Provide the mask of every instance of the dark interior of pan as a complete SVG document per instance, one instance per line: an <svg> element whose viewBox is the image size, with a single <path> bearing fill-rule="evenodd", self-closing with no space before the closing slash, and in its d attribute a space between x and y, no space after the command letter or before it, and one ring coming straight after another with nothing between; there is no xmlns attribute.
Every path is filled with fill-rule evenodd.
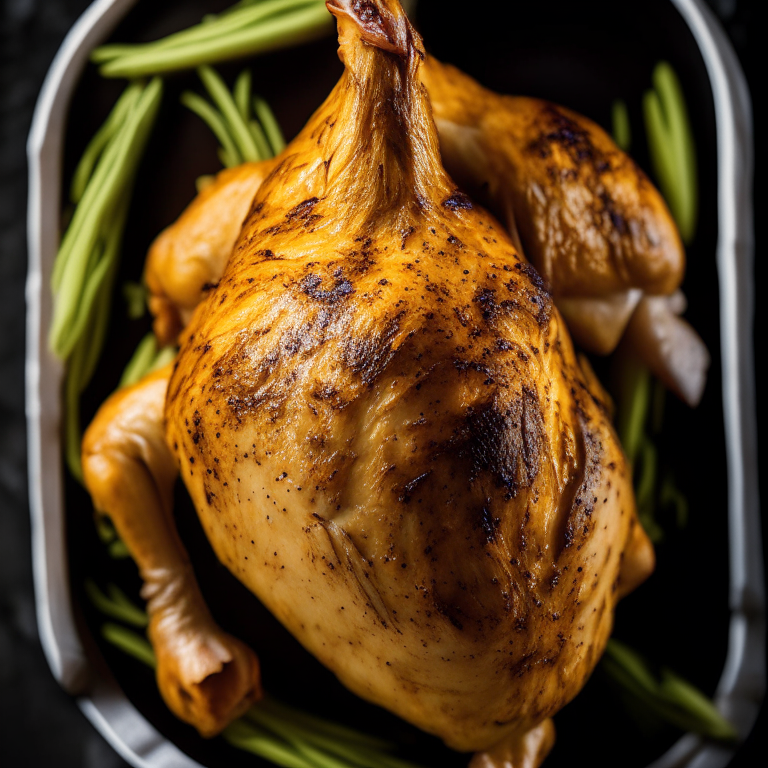
<svg viewBox="0 0 768 768"><path fill-rule="evenodd" d="M631 154L650 173L641 106L655 63L669 60L681 79L694 129L699 177L700 212L697 232L688 252L688 270L683 288L689 299L688 316L712 352L711 374L702 404L695 412L668 396L658 445L661 474L671 473L688 500L691 514L684 528L664 519L665 539L657 547L658 567L650 581L619 605L614 634L658 663L672 668L712 695L723 668L728 634L728 586L726 462L721 398L718 299L715 253L717 212L715 123L711 91L702 57L684 21L668 0L651 0L642 4L607 2L468 3L464 0L420 0L414 17L429 51L444 61L454 63L495 91L543 97L579 111L610 130L611 106L617 98L627 103L633 131ZM465 766L468 756L457 754L386 712L354 697L317 663L215 559L181 485L177 493L177 521L214 617L231 633L249 642L260 655L266 689L275 697L306 710L399 742L404 757L428 767ZM139 580L132 561L111 559L96 536L89 499L76 482L68 479L66 505L72 594L84 643L98 665L102 657L131 701L163 735L205 766L261 765L260 760L217 739L207 742L171 715L160 699L151 671L102 640L99 629L105 619L88 602L82 587L86 579L117 584L138 601ZM220 169L214 138L202 123L178 104L181 90L200 87L194 73L169 77L163 109L139 177L127 230L120 281L139 280L147 247L160 230L174 220L195 193L195 178ZM594 766L646 767L681 735L631 709L598 668L582 693L555 718L558 738L547 768L571 765L576 756ZM341 71L333 37L247 62L254 74L254 89L270 102L290 139L332 88ZM149 40L192 24L229 3L140 0L112 36L116 42ZM90 67L76 92L66 132L65 185L83 148L105 116L124 83L102 81ZM110 340L94 384L87 390L83 408L84 423L115 386L123 366L150 324L148 318L129 322L119 296L113 310ZM218 68L230 81L245 65L238 61ZM609 366L596 360L599 374L609 376Z"/></svg>

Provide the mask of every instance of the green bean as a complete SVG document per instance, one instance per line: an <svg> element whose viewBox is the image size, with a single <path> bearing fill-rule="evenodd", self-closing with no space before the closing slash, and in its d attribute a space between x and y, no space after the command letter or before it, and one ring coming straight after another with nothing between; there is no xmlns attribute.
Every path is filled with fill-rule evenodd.
<svg viewBox="0 0 768 768"><path fill-rule="evenodd" d="M117 263L113 262L103 283L101 295L97 296L90 325L91 329L88 339L83 340L86 349L86 353L80 374L80 380L78 384L79 391L82 392L91 380L104 344L109 324L109 315L111 307L111 299L112 289L117 269Z"/></svg>
<svg viewBox="0 0 768 768"><path fill-rule="evenodd" d="M231 137L226 123L220 114L207 102L201 97L194 93L187 91L181 95L181 102L203 119L205 123L209 126L222 146L223 156L219 155L224 167L233 167L242 163L243 159L235 143Z"/></svg>
<svg viewBox="0 0 768 768"><path fill-rule="evenodd" d="M653 72L653 81L660 98L668 129L670 142L674 149L675 173L678 180L678 225L685 243L691 241L696 226L697 186L694 143L687 112L685 100L679 81L672 67L666 62L660 62Z"/></svg>
<svg viewBox="0 0 768 768"><path fill-rule="evenodd" d="M85 585L86 594L94 605L103 613L113 618L119 619L134 626L141 627L146 627L148 623L147 614L133 605L115 585L109 585L120 594L120 599L116 600L104 594L92 580L86 580Z"/></svg>
<svg viewBox="0 0 768 768"><path fill-rule="evenodd" d="M90 225L91 231L85 234L91 239L84 245L81 241L81 233L85 230L89 214L104 196L104 186L118 153L123 126L105 150L77 206L60 244L52 272L52 287L55 292L59 290L64 276L68 271L73 252L90 255L99 235L98 229L94 223Z"/></svg>
<svg viewBox="0 0 768 768"><path fill-rule="evenodd" d="M155 334L150 332L142 338L124 370L117 388L122 388L136 383L147 375L173 360L177 353L175 347L171 346L158 349Z"/></svg>
<svg viewBox="0 0 768 768"><path fill-rule="evenodd" d="M249 751L286 768L316 768L312 763L297 753L295 749L278 741L266 731L248 724L241 720L237 720L225 728L221 735L227 742L239 748Z"/></svg>
<svg viewBox="0 0 768 768"><path fill-rule="evenodd" d="M675 171L674 149L669 140L661 102L658 94L654 91L648 91L643 98L643 109L652 165L663 193L674 216L679 209L678 186Z"/></svg>
<svg viewBox="0 0 768 768"><path fill-rule="evenodd" d="M395 746L390 742L355 730L337 723L331 722L294 708L270 698L266 698L246 713L246 717L250 718L259 714L255 711L272 713L282 719L293 723L305 730L313 730L332 738L345 741L375 750L380 749L391 749Z"/></svg>
<svg viewBox="0 0 768 768"><path fill-rule="evenodd" d="M92 313L93 306L105 283L112 261L102 255L94 267L86 272L85 284L76 307L76 313L72 319L71 324L59 338L57 349L59 356L66 359L79 339L83 336Z"/></svg>
<svg viewBox="0 0 768 768"><path fill-rule="evenodd" d="M717 709L712 702L697 689L678 675L667 669L662 670L661 691L670 702L675 703L696 719L700 724L699 732L717 739L726 740L736 739L737 733L733 726Z"/></svg>
<svg viewBox="0 0 768 768"><path fill-rule="evenodd" d="M178 350L172 346L168 346L160 349L150 367L148 373L150 373L163 367L173 361L178 353Z"/></svg>
<svg viewBox="0 0 768 768"><path fill-rule="evenodd" d="M656 521L655 516L655 495L657 475L657 453L654 443L647 435L643 435L638 456L639 469L635 492L639 519L650 539L655 544L663 540L664 536L663 531Z"/></svg>
<svg viewBox="0 0 768 768"><path fill-rule="evenodd" d="M191 49L213 39L222 39L237 31L279 14L290 12L295 8L318 2L318 0L270 0L255 6L231 7L228 12L220 14L206 22L167 36L159 40L141 44L110 44L98 47L91 53L91 60L95 63L100 64L121 59L126 59L182 49Z"/></svg>
<svg viewBox="0 0 768 768"><path fill-rule="evenodd" d="M249 714L249 720L258 724L266 729L270 730L290 743L302 754L316 765L322 765L326 768L339 768L340 763L334 760L329 764L323 756L329 753L338 757L345 758L354 764L361 764L359 748L354 745L348 745L344 742L332 739L302 728L292 723L290 719L281 718L258 707L253 707Z"/></svg>
<svg viewBox="0 0 768 768"><path fill-rule="evenodd" d="M619 99L613 102L612 107L612 135L617 146L625 152L629 151L631 143L631 129L628 111L626 104L623 100Z"/></svg>
<svg viewBox="0 0 768 768"><path fill-rule="evenodd" d="M149 642L135 632L119 625L107 623L102 626L102 635L109 642L140 661L151 667L156 667L157 662L155 654Z"/></svg>
<svg viewBox="0 0 768 768"><path fill-rule="evenodd" d="M241 117L247 124L250 120L251 111L250 104L250 96L252 84L251 70L245 69L240 74L235 82L235 86L233 91L234 99Z"/></svg>
<svg viewBox="0 0 768 768"><path fill-rule="evenodd" d="M122 287L122 291L126 304L127 314L130 319L135 320L140 318L145 315L147 304L147 289L143 284L132 281L126 281Z"/></svg>
<svg viewBox="0 0 768 768"><path fill-rule="evenodd" d="M232 157L228 152L221 147L217 148L217 156L221 164L225 168L231 168L241 163L237 159Z"/></svg>
<svg viewBox="0 0 768 768"><path fill-rule="evenodd" d="M293 44L313 39L332 29L332 20L324 4L313 4L300 7L296 11L265 19L262 23L246 27L224 36L216 35L202 42L165 50L139 52L112 60L102 65L99 71L104 77L135 77L165 73L267 52Z"/></svg>
<svg viewBox="0 0 768 768"><path fill-rule="evenodd" d="M71 255L60 275L50 334L51 347L59 356L63 356L63 350L72 346L68 334L80 306L83 287L86 283L89 260L99 236L100 228L113 210L121 193L132 180L137 163L158 108L162 90L161 82L155 78L144 90L135 109L111 145L107 148L103 161L107 160L106 156L114 146L114 156L111 157L102 187L91 205L87 205L86 201L101 169L101 162L75 213L68 235L79 218L76 239L72 240ZM59 257L66 248L63 241Z"/></svg>
<svg viewBox="0 0 768 768"><path fill-rule="evenodd" d="M257 160L264 160L273 156L273 152L266 135L260 123L256 119L249 121L249 129L257 147Z"/></svg>
<svg viewBox="0 0 768 768"><path fill-rule="evenodd" d="M641 444L648 412L650 397L650 384L651 378L648 369L638 361L631 359L622 360L620 395L620 408L618 422L618 429L621 443L629 460L630 466L634 466Z"/></svg>
<svg viewBox="0 0 768 768"><path fill-rule="evenodd" d="M118 208L113 217L107 241L99 260L90 272L83 290L77 314L72 325L63 339L60 347L62 356L67 357L74 346L90 330L86 344L86 352L77 384L78 391L82 393L90 380L107 331L109 309L111 302L112 286L116 272L122 234L127 216L128 200L127 195L124 200L118 203Z"/></svg>
<svg viewBox="0 0 768 768"><path fill-rule="evenodd" d="M254 100L254 110L265 132L272 150L271 154L276 155L283 151L286 145L282 132L272 110L263 98L257 97Z"/></svg>
<svg viewBox="0 0 768 768"><path fill-rule="evenodd" d="M123 169L114 167L124 161L131 138L137 133L143 113L148 107L146 98L148 88L145 88L134 104L133 109L104 151L76 209L71 222L62 240L54 266L52 280L54 290L58 290L64 275L68 272L70 256L77 245L77 253L90 252L99 234L98 227L93 223L99 221L99 216L118 192L121 179L114 177Z"/></svg>
<svg viewBox="0 0 768 768"><path fill-rule="evenodd" d="M260 159L258 150L253 137L234 100L220 76L210 66L201 66L197 71L199 76L215 103L226 122L233 139L237 146L240 155L246 162Z"/></svg>
<svg viewBox="0 0 768 768"><path fill-rule="evenodd" d="M107 544L112 541L117 537L117 532L109 517L105 515L97 513L95 517L95 525L98 537L102 543Z"/></svg>
<svg viewBox="0 0 768 768"><path fill-rule="evenodd" d="M297 752L303 757L309 760L315 768L358 768L362 764L357 760L353 760L348 762L315 747L301 740L297 740L293 745Z"/></svg>
<svg viewBox="0 0 768 768"><path fill-rule="evenodd" d="M119 539L108 545L108 554L114 559L123 559L131 557L130 552L127 547L127 546L123 541Z"/></svg>
<svg viewBox="0 0 768 768"><path fill-rule="evenodd" d="M119 381L118 388L122 388L136 383L144 376L149 369L158 352L157 347L156 338L154 334L150 332L144 336L137 346L132 356L124 370Z"/></svg>
<svg viewBox="0 0 768 768"><path fill-rule="evenodd" d="M331 766L328 756L332 755L355 765L366 766L370 768L419 768L413 764L382 753L378 750L394 748L392 744L357 732L339 725L312 718L303 713L287 709L279 714L275 713L268 705L256 705L247 713L247 717L265 728L274 732L295 745L298 750L317 765ZM321 750L324 754L321 758L317 750ZM340 765L336 760L333 765Z"/></svg>
<svg viewBox="0 0 768 768"><path fill-rule="evenodd" d="M652 78L656 90L645 93L643 104L647 132L652 163L663 192L685 243L690 242L695 231L697 212L697 187L694 143L682 90L672 67L667 62L661 62L655 67Z"/></svg>
<svg viewBox="0 0 768 768"><path fill-rule="evenodd" d="M98 159L109 142L118 130L121 124L136 102L141 91L141 84L132 82L125 90L110 113L106 121L88 144L74 173L70 190L70 200L77 205L84 193Z"/></svg>
<svg viewBox="0 0 768 768"><path fill-rule="evenodd" d="M133 603L117 585L110 582L107 586L107 591L110 599L116 604L129 608L136 615L137 620L140 614L142 618L142 626L148 625L148 615L146 611L141 609Z"/></svg>
<svg viewBox="0 0 768 768"><path fill-rule="evenodd" d="M612 661L642 689L652 693L656 691L658 684L648 669L642 657L628 646L612 637L608 642L605 651L605 658Z"/></svg>
<svg viewBox="0 0 768 768"><path fill-rule="evenodd" d="M643 706L644 710L684 730L722 741L731 741L735 736L735 731L730 723L719 713L711 702L697 689L678 675L668 670L663 670L660 683L651 673L645 660L636 652L613 638L608 643L602 665L607 674L628 694L632 696Z"/></svg>

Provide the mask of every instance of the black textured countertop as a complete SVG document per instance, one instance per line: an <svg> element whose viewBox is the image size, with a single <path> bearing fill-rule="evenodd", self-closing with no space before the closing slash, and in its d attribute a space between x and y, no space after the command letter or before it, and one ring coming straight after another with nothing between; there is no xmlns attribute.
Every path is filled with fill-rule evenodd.
<svg viewBox="0 0 768 768"><path fill-rule="evenodd" d="M56 685L43 656L37 633L32 582L26 466L26 428L24 414L24 363L25 325L24 284L26 273L26 203L27 187L26 140L37 95L50 62L67 31L88 4L88 0L3 0L0 18L0 332L0 767L9 768L48 766L55 768L117 768L125 765L83 717L72 700ZM758 84L757 61L763 35L756 17L756 0L708 0L724 24L746 71L759 119L763 89ZM757 295L756 354L758 362L766 351L764 336L766 314L761 294L766 272L760 246L766 241L761 228L765 196L759 171L765 167L759 120L756 126L756 291ZM768 760L765 707L758 728L733 762L733 768L764 765ZM764 377L759 377L757 391L760 396ZM758 402L761 415L765 413L764 403ZM763 500L768 490L762 479Z"/></svg>

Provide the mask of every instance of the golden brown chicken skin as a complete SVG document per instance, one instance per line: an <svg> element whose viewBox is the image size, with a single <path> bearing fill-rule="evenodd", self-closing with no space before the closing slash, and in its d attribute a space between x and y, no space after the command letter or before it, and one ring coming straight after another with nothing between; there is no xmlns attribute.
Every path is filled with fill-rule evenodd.
<svg viewBox="0 0 768 768"><path fill-rule="evenodd" d="M218 557L318 659L359 695L390 710L460 750L476 751L475 766L539 766L554 740L550 717L579 691L604 650L618 598L646 577L654 565L652 548L637 522L630 477L598 384L582 368L545 284L493 218L461 193L442 167L429 101L419 78L424 48L396 0L361 3L331 0L346 70L335 90L285 152L259 190L223 275L194 311L170 378L132 390L150 403L141 434L162 435L195 504L202 525ZM129 462L135 443L118 394L103 407L89 433L88 446L117 445L116 456L100 471L100 450L88 449L88 482L103 512L113 515L144 575L188 567L179 540L167 535L168 515L156 514L165 484L144 485L148 503L131 513L119 489L113 496L102 476L118 460L127 476L152 470L152 456ZM258 695L254 664L238 646L227 644L203 682L159 675L160 687L177 684L199 703L181 716L209 734ZM178 641L172 620L151 639L173 673L193 644ZM180 606L179 632L206 618L205 607L170 590L164 612ZM167 380L164 419L157 412L158 393ZM150 546L153 530L166 538L166 547ZM204 706L208 688L215 705Z"/></svg>

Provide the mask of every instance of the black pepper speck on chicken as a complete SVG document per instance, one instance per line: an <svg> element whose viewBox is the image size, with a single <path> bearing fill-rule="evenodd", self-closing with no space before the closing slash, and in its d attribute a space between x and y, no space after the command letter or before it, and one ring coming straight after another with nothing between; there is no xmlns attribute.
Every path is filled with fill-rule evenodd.
<svg viewBox="0 0 768 768"><path fill-rule="evenodd" d="M464 751L476 751L475 766L536 766L554 741L550 717L579 692L608 642L616 601L645 578L653 567L653 552L636 518L630 473L612 428L603 392L588 370L583 369L545 284L493 217L462 194L443 168L428 96L419 79L424 47L396 0L328 0L337 20L345 75L260 186L222 278L208 289L183 332L177 362L108 400L86 434L83 450L85 477L98 509L111 516L143 573L161 693L173 710L207 736L216 733L261 695L256 654L215 626L202 600L169 512L173 478L179 470L214 550L221 560L309 650L351 690Z"/></svg>

